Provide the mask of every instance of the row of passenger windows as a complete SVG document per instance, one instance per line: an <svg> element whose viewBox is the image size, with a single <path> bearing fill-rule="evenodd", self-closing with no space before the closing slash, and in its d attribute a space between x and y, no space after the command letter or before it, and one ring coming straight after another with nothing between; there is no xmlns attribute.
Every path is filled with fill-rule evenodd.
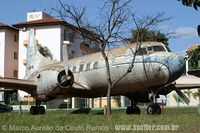
<svg viewBox="0 0 200 133"><path fill-rule="evenodd" d="M92 63L82 64L78 67L79 66L75 66L71 67L72 72L77 72L88 71L93 69L97 69L98 67L98 61L97 61L93 63L93 66Z"/></svg>

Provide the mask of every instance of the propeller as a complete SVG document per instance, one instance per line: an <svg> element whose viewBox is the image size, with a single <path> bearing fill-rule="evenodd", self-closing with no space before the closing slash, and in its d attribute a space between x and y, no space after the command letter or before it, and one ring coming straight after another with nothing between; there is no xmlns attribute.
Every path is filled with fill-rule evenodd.
<svg viewBox="0 0 200 133"><path fill-rule="evenodd" d="M67 77L69 75L68 72L68 58L67 45L71 44L70 43L69 41L65 41L63 42L64 44L62 46L63 59L64 67L64 69Z"/></svg>
<svg viewBox="0 0 200 133"><path fill-rule="evenodd" d="M70 46L70 42L68 41L63 41L62 50L63 56L64 70L60 72L58 76L58 80L60 84L60 85L65 87L67 86L71 86L73 83L73 79L74 81L73 76L72 72L69 70L68 63L68 55L67 48L69 44Z"/></svg>
<svg viewBox="0 0 200 133"><path fill-rule="evenodd" d="M174 88L174 89L180 98L188 105L189 105L190 100L189 99L184 93L175 87Z"/></svg>

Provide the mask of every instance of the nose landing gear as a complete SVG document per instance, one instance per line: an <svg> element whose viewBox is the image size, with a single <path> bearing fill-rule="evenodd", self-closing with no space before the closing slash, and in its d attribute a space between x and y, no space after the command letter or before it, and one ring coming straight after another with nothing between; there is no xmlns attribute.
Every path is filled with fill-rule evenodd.
<svg viewBox="0 0 200 133"><path fill-rule="evenodd" d="M159 105L155 103L152 104L147 107L147 114L150 115L160 115L161 113L161 109Z"/></svg>
<svg viewBox="0 0 200 133"><path fill-rule="evenodd" d="M150 115L160 115L161 113L161 108L156 102L156 98L157 92L155 91L151 91L150 95L151 99L152 97L153 103L148 106L147 109L147 114Z"/></svg>

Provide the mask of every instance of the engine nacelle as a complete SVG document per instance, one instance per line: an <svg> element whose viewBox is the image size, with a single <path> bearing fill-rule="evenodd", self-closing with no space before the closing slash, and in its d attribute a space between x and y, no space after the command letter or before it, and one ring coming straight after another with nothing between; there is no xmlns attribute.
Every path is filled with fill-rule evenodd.
<svg viewBox="0 0 200 133"><path fill-rule="evenodd" d="M71 70L68 70L68 74L67 76L65 70L61 70L63 71L60 71L57 77L57 80L60 86L64 88L69 87L71 87L73 85L74 79L73 72L72 74Z"/></svg>
<svg viewBox="0 0 200 133"><path fill-rule="evenodd" d="M54 70L45 70L38 73L36 78L37 86L37 94L36 94L38 99L40 99L44 101L49 99L50 97L51 99L56 97L63 91L62 88L68 88L72 86L74 81L74 77L71 71L69 69L68 74L68 76L66 76L65 70L61 69L63 70L58 71Z"/></svg>

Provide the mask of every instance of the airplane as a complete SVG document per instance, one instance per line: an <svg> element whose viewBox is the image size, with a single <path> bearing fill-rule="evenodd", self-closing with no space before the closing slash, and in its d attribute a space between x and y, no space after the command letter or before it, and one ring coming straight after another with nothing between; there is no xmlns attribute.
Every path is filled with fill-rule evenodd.
<svg viewBox="0 0 200 133"><path fill-rule="evenodd" d="M36 99L36 106L31 106L30 111L31 115L45 114L45 108L41 104L42 101L49 101L54 99L70 97L77 97L94 98L104 96L107 94L107 84L106 69L103 57L100 52L95 53L76 58L68 59L67 47L70 47L70 42L66 41L67 45L63 44L62 48L63 56L63 62L49 59L41 55L38 50L36 40L34 34L34 30L29 30L29 42L27 50L27 54L26 77L23 79L13 79L4 77L0 77L0 87L24 91L30 94ZM184 57L170 51L168 47L161 43L153 42L149 45L150 42L145 44L141 45L134 62L134 67L132 71L119 81L111 91L111 96L123 95L128 97L132 103L126 110L126 114L140 114L140 109L137 105L138 102L151 103L147 109L147 113L151 115L156 114L161 114L161 108L156 102L156 98L160 93L165 95L169 93L174 89L182 99L188 104L188 98L180 91L181 87L176 87L175 81L184 73L185 65L185 61ZM114 48L110 51L107 51L112 80L115 81L123 75L131 64L134 55L132 52L135 48L135 44L130 44L131 49L126 46L123 46L118 48Z"/></svg>

